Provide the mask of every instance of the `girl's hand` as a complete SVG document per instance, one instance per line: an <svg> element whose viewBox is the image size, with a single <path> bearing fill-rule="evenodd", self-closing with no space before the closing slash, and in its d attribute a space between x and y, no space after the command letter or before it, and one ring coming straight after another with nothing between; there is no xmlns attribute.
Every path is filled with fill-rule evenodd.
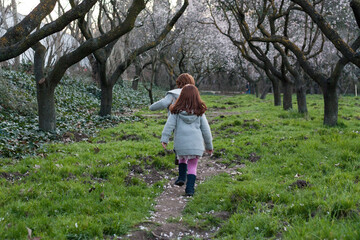
<svg viewBox="0 0 360 240"><path fill-rule="evenodd" d="M206 150L206 154L207 153L211 156L213 153L213 149L211 150Z"/></svg>
<svg viewBox="0 0 360 240"><path fill-rule="evenodd" d="M167 146L167 143L162 142L162 145L165 150Z"/></svg>

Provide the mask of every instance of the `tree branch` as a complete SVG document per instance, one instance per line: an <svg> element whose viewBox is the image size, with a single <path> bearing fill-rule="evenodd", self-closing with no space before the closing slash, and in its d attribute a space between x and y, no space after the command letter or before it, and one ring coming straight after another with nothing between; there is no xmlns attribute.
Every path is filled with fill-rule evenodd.
<svg viewBox="0 0 360 240"><path fill-rule="evenodd" d="M42 39L56 32L60 31L68 25L72 21L81 17L85 15L98 0L84 0L81 4L70 10L53 22L47 24L37 31L29 35L30 36L23 35L20 41L15 44L0 49L0 61L4 61L15 57L21 54Z"/></svg>

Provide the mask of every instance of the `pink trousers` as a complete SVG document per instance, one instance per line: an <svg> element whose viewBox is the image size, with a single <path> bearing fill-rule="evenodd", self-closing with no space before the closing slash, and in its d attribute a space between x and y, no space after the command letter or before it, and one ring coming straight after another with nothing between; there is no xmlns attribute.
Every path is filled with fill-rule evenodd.
<svg viewBox="0 0 360 240"><path fill-rule="evenodd" d="M179 159L179 164L182 163L184 163L188 165L187 168L187 174L191 174L196 175L197 173L197 166L199 158L194 158L186 160L187 159L181 158L183 159Z"/></svg>

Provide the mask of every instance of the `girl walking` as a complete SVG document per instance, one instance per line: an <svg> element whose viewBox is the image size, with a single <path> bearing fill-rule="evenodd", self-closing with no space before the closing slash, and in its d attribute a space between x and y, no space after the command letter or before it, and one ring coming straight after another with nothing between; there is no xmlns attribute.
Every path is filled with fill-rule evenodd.
<svg viewBox="0 0 360 240"><path fill-rule="evenodd" d="M152 111L154 111L166 109L168 110L168 115L170 114L169 109L170 104L174 104L179 96L182 89L185 85L190 84L195 85L195 81L193 77L190 74L186 73L181 73L176 80L176 84L177 88L169 91L166 93L165 97L158 101L152 104L149 108ZM179 165L178 159L177 159L175 155L175 165Z"/></svg>
<svg viewBox="0 0 360 240"><path fill-rule="evenodd" d="M212 137L210 128L208 122L204 113L207 109L206 105L201 99L198 89L193 85L188 84L183 87L179 97L175 103L169 107L170 114L163 130L161 139L162 145L165 149L174 130L174 147L177 157L179 160L179 176L175 183L176 185L181 186L186 183L186 187L185 192L187 196L193 196L197 172L197 167L198 161L205 151L211 154L213 152Z"/></svg>
<svg viewBox="0 0 360 240"><path fill-rule="evenodd" d="M165 97L158 101L152 104L149 108L151 111L155 111L164 109L168 109L170 105L175 103L175 102L179 96L182 89L185 85L190 84L195 85L195 83L194 79L190 74L186 73L181 73L176 80L176 84L177 88L169 91L166 93Z"/></svg>

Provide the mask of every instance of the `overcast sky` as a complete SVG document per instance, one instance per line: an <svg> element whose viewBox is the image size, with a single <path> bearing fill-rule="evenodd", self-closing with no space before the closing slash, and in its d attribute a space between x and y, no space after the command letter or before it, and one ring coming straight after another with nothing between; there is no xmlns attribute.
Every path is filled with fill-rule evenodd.
<svg viewBox="0 0 360 240"><path fill-rule="evenodd" d="M18 12L23 15L27 15L32 10L40 3L40 0L19 0L18 3ZM68 5L68 1L62 1L64 0L60 1L62 2L63 6L67 6Z"/></svg>
<svg viewBox="0 0 360 240"><path fill-rule="evenodd" d="M18 3L18 12L23 15L27 15L32 10L40 3L40 0L19 0ZM64 7L69 5L69 2L66 0L61 0L62 4ZM174 5L176 4L176 0L171 0L172 4ZM11 0L6 0L9 1Z"/></svg>

